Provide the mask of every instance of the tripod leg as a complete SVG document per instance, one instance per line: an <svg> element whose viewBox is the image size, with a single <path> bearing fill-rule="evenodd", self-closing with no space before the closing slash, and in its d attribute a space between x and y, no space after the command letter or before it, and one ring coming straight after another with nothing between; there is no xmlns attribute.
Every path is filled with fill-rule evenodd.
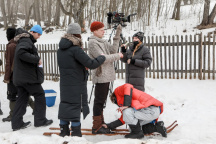
<svg viewBox="0 0 216 144"><path fill-rule="evenodd" d="M90 96L89 101L89 105L91 100L91 99L94 88L94 84L93 84Z"/></svg>

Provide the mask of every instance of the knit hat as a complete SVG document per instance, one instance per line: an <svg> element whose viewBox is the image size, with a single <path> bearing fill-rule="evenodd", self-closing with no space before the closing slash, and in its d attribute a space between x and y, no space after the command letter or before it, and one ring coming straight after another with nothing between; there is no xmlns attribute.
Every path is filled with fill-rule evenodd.
<svg viewBox="0 0 216 144"><path fill-rule="evenodd" d="M40 25L35 25L29 30L37 33L40 33L38 34L42 35L42 29Z"/></svg>
<svg viewBox="0 0 216 144"><path fill-rule="evenodd" d="M15 37L16 29L14 28L9 28L6 30L6 34L8 41L9 41Z"/></svg>
<svg viewBox="0 0 216 144"><path fill-rule="evenodd" d="M144 33L142 32L138 32L134 34L133 37L137 37L142 43L143 41Z"/></svg>
<svg viewBox="0 0 216 144"><path fill-rule="evenodd" d="M67 32L69 34L81 34L81 28L79 24L77 23L72 23L68 25Z"/></svg>
<svg viewBox="0 0 216 144"><path fill-rule="evenodd" d="M94 31L99 29L105 26L104 25L103 23L98 21L94 21L93 23L92 21L90 28L91 32L95 32Z"/></svg>

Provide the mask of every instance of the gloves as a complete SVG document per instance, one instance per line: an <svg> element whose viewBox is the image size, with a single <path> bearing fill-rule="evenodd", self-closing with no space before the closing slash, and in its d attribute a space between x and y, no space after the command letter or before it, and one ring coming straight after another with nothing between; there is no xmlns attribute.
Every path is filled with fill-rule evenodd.
<svg viewBox="0 0 216 144"><path fill-rule="evenodd" d="M121 52L125 53L126 51L126 50L125 46L122 46L121 48Z"/></svg>
<svg viewBox="0 0 216 144"><path fill-rule="evenodd" d="M130 62L132 64L136 63L135 62L135 59L132 58Z"/></svg>
<svg viewBox="0 0 216 144"><path fill-rule="evenodd" d="M123 125L121 121L118 119L108 124L107 125L108 128L112 130L115 129L120 126Z"/></svg>

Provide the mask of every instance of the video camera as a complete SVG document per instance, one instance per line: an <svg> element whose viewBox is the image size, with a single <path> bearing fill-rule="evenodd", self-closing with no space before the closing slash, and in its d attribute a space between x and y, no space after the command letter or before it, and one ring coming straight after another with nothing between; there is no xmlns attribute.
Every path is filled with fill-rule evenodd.
<svg viewBox="0 0 216 144"><path fill-rule="evenodd" d="M108 25L109 24L114 23L118 25L119 24L121 24L122 27L128 26L124 23L126 22L129 22L130 24L130 17L135 15L138 13L131 14L125 17L125 14L123 13L114 12L111 12L107 13L108 18L107 16Z"/></svg>

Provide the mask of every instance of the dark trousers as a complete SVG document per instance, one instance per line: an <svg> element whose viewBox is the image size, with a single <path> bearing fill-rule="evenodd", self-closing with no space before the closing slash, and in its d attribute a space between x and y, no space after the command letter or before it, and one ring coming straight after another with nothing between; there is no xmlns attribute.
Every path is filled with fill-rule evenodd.
<svg viewBox="0 0 216 144"><path fill-rule="evenodd" d="M34 126L39 126L44 125L47 119L46 118L46 105L45 94L41 84L28 84L22 86L18 86L17 88L18 92L18 96L14 110L12 118L12 129L16 129L20 128L24 124L23 119L23 117L26 112L26 108L28 103L29 95L35 96L34 97L35 101L34 112Z"/></svg>
<svg viewBox="0 0 216 144"><path fill-rule="evenodd" d="M10 107L9 117L12 117L13 112L15 105L17 97L17 89L13 83L13 81L10 81L7 85L7 99L10 100L9 108ZM34 102L30 96L28 102L28 103L33 110L34 108Z"/></svg>
<svg viewBox="0 0 216 144"><path fill-rule="evenodd" d="M109 90L109 84L111 83L107 82L109 83L96 83L95 90L95 96L93 108L93 116L100 116L103 110L103 108L105 101L106 101Z"/></svg>

